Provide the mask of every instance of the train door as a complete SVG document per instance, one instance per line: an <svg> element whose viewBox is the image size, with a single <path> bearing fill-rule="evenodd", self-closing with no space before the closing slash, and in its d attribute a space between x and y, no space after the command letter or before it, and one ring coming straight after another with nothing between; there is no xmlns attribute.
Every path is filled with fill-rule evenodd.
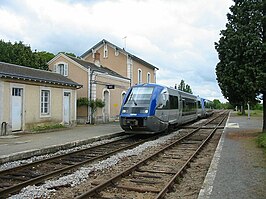
<svg viewBox="0 0 266 199"><path fill-rule="evenodd" d="M22 130L22 109L23 111L22 97L23 89L21 88L14 88L13 86L12 91L12 104L11 102L12 110L12 131L18 131Z"/></svg>
<svg viewBox="0 0 266 199"><path fill-rule="evenodd" d="M165 89L164 89L159 96L158 99L156 110L155 116L160 120L166 122L170 121L169 120L169 94L167 90Z"/></svg>

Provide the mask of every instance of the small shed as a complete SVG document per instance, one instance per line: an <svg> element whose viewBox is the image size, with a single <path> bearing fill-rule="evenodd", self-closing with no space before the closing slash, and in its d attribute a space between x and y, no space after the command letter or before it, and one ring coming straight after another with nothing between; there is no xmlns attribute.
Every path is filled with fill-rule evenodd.
<svg viewBox="0 0 266 199"><path fill-rule="evenodd" d="M18 65L0 62L0 120L1 128L0 135L4 135L19 131L28 131L38 126L62 124L72 126L76 124L76 112L77 90L83 86L59 74L51 72Z"/></svg>

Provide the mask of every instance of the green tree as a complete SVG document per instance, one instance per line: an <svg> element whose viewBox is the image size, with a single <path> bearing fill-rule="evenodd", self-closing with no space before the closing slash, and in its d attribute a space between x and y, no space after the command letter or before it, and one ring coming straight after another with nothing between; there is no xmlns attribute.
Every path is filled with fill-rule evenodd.
<svg viewBox="0 0 266 199"><path fill-rule="evenodd" d="M193 94L191 87L187 84L186 85L184 80L181 80L180 85L179 83L178 89L185 92Z"/></svg>
<svg viewBox="0 0 266 199"><path fill-rule="evenodd" d="M71 56L77 58L79 57L73 53L67 52L59 52L58 55L60 53Z"/></svg>
<svg viewBox="0 0 266 199"><path fill-rule="evenodd" d="M214 98L213 103L214 109L222 109L222 103L219 101L221 100L215 99Z"/></svg>
<svg viewBox="0 0 266 199"><path fill-rule="evenodd" d="M52 53L44 51L40 51L40 52L35 53L43 60L47 63L48 62L56 56Z"/></svg>
<svg viewBox="0 0 266 199"><path fill-rule="evenodd" d="M2 40L0 40L0 61L29 67L41 69L48 70L48 66L45 60L40 56L39 56L37 52L32 52L31 47L26 45L24 45L22 41L18 42L16 42L13 44L10 42L5 42Z"/></svg>
<svg viewBox="0 0 266 199"><path fill-rule="evenodd" d="M221 38L215 45L220 60L216 67L217 80L224 96L231 104L241 104L244 108L247 103L256 103L257 97L260 93L263 94L264 114L265 112L266 76L266 65L265 54L266 50L265 39L265 1L261 0L233 0L235 4L229 8L231 12L227 14L228 23L226 25L226 29L221 31ZM265 131L266 126L265 113L264 115L263 130Z"/></svg>

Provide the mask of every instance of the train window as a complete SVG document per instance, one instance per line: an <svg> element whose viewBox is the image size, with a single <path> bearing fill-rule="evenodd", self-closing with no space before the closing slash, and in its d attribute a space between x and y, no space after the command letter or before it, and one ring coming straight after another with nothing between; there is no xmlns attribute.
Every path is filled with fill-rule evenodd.
<svg viewBox="0 0 266 199"><path fill-rule="evenodd" d="M195 113L197 108L197 104L195 100L186 98L184 98L182 99L183 103L183 108L182 115L186 115L193 114Z"/></svg>
<svg viewBox="0 0 266 199"><path fill-rule="evenodd" d="M201 109L202 107L201 103L202 102L198 101L198 108Z"/></svg>
<svg viewBox="0 0 266 199"><path fill-rule="evenodd" d="M153 87L134 87L131 92L126 102L126 104L131 104L137 106L139 104L148 104L150 103L150 99L152 95L153 89Z"/></svg>
<svg viewBox="0 0 266 199"><path fill-rule="evenodd" d="M170 107L170 109L178 109L178 97L176 96L169 95Z"/></svg>
<svg viewBox="0 0 266 199"><path fill-rule="evenodd" d="M160 95L158 99L158 102L157 109L169 109L169 95L167 91L168 90L163 90Z"/></svg>

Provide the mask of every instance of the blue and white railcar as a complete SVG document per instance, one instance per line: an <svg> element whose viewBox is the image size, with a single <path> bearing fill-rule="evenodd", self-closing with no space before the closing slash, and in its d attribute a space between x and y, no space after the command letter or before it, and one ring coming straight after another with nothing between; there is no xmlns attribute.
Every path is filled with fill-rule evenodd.
<svg viewBox="0 0 266 199"><path fill-rule="evenodd" d="M198 104L197 115L198 113L198 118L205 118L211 115L212 113L213 115L213 102L209 100L202 98L198 96L197 100Z"/></svg>
<svg viewBox="0 0 266 199"><path fill-rule="evenodd" d="M207 99L202 98L203 102L204 110L204 117L207 117L213 114L214 106L213 102Z"/></svg>
<svg viewBox="0 0 266 199"><path fill-rule="evenodd" d="M148 134L161 132L167 130L171 126L175 126L192 121L197 119L197 97L188 93L183 92L178 90L155 84L142 84L131 87L128 91L123 101L120 113L120 124L123 129L127 132L136 133L141 133Z"/></svg>

